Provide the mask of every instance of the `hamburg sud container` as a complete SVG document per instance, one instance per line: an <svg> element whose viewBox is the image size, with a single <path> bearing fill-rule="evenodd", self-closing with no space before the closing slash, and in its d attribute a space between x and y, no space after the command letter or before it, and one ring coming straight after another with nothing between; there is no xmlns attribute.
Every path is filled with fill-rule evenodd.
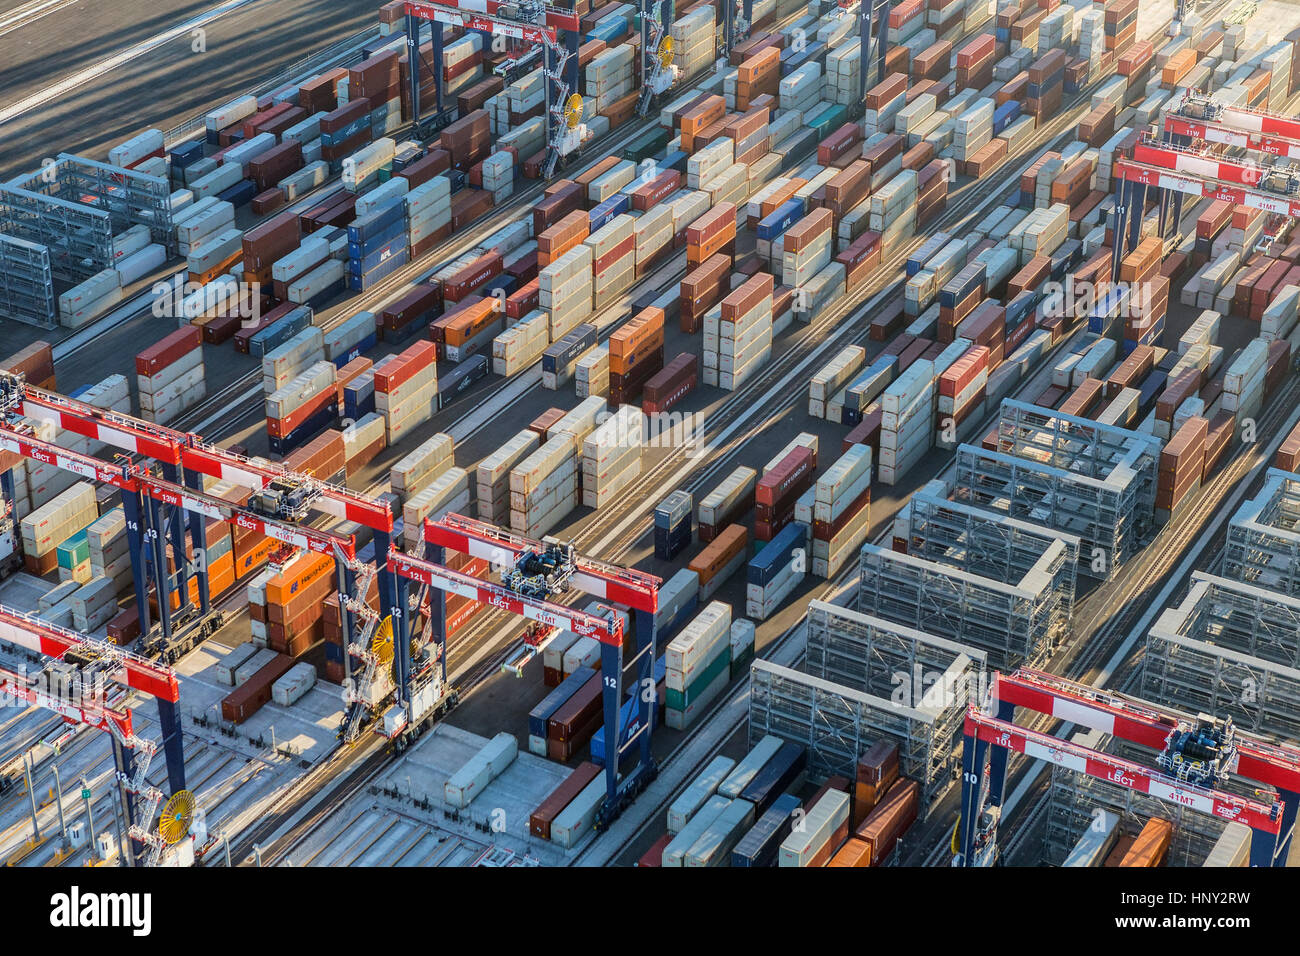
<svg viewBox="0 0 1300 956"><path fill-rule="evenodd" d="M793 591L804 578L807 567L808 525L793 521L784 527L749 563L747 573L746 616L761 620L766 619Z"/></svg>
<svg viewBox="0 0 1300 956"><path fill-rule="evenodd" d="M748 531L744 526L733 524L722 530L688 565L688 569L698 575L700 599L706 600L719 590L726 582L744 564L748 542Z"/></svg>
<svg viewBox="0 0 1300 956"><path fill-rule="evenodd" d="M711 492L701 500L699 508L699 535L702 542L711 542L722 529L739 521L753 507L755 486L759 475L754 469L744 466L739 466Z"/></svg>
<svg viewBox="0 0 1300 956"><path fill-rule="evenodd" d="M848 837L849 823L849 795L842 791L831 789L826 791L806 815L803 827L791 832L781 845L778 857L778 865L784 867L814 867L824 865L838 846Z"/></svg>
<svg viewBox="0 0 1300 956"><path fill-rule="evenodd" d="M136 356L137 385L142 418L162 424L173 421L178 415L202 401L207 396L202 347L202 336L200 327L187 325L177 330Z"/></svg>
<svg viewBox="0 0 1300 956"><path fill-rule="evenodd" d="M654 509L654 536L656 556L664 560L671 560L691 542L692 534L692 516L693 498L688 492L678 490L672 493Z"/></svg>
<svg viewBox="0 0 1300 956"><path fill-rule="evenodd" d="M778 464L757 481L755 488L755 535L758 540L768 541L793 518L795 501L812 485L815 469L815 462L812 449L799 445L782 458Z"/></svg>
<svg viewBox="0 0 1300 956"><path fill-rule="evenodd" d="M694 718L726 685L729 679L731 609L729 605L716 601L711 603L670 642L666 650L666 725L675 729L685 729Z"/></svg>

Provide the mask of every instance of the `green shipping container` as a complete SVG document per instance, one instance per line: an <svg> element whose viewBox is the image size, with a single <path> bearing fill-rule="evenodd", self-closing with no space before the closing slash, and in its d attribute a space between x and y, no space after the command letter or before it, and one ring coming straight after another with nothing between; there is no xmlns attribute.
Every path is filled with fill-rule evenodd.
<svg viewBox="0 0 1300 956"><path fill-rule="evenodd" d="M82 529L57 546L57 562L59 567L71 570L89 560L89 546L87 529Z"/></svg>
<svg viewBox="0 0 1300 956"><path fill-rule="evenodd" d="M824 138L844 123L847 115L847 110L845 106L838 104L828 104L824 109L814 112L809 116L805 117L805 125L814 130L819 140Z"/></svg>
<svg viewBox="0 0 1300 956"><path fill-rule="evenodd" d="M685 709L696 696L706 690L720 674L728 673L730 662L730 643L724 639L717 655L695 678L684 692L671 689L666 689L665 705L666 709L681 711Z"/></svg>
<svg viewBox="0 0 1300 956"><path fill-rule="evenodd" d="M622 158L639 162L651 157L666 147L669 140L669 130L662 127L657 126L645 134L635 139L624 149Z"/></svg>
<svg viewBox="0 0 1300 956"><path fill-rule="evenodd" d="M730 666L730 678L733 680L739 676L747 672L748 667L754 658L754 647L752 643L741 655L740 657L731 661Z"/></svg>

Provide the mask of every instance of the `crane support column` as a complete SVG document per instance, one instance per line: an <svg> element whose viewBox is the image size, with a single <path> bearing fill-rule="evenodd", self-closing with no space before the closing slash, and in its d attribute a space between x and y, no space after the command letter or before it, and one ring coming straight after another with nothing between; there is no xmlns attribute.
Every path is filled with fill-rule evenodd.
<svg viewBox="0 0 1300 956"><path fill-rule="evenodd" d="M175 584L178 596L178 611L183 611L189 605L188 570L185 558L185 527L187 517L201 521L201 516L188 516L182 507L167 505L161 511L162 518L172 549L173 559L176 567ZM177 485L181 481L177 466L166 463L162 463L162 472L165 480ZM169 577L169 588L172 581Z"/></svg>
<svg viewBox="0 0 1300 956"><path fill-rule="evenodd" d="M132 791L131 782L135 774L135 756L134 751L125 747L115 735L110 735L114 764L117 771L118 786L124 814L126 818L124 829L128 832L137 825L137 811L136 794ZM128 836L123 842L121 850L131 866L138 865L146 849L144 843Z"/></svg>
<svg viewBox="0 0 1300 956"><path fill-rule="evenodd" d="M355 633L355 615L340 601L341 630L343 635L343 663L345 684L351 676L351 656L347 649ZM355 573L336 552L336 580L340 595L354 595L356 591ZM358 600L364 601L366 595L357 595Z"/></svg>
<svg viewBox="0 0 1300 956"><path fill-rule="evenodd" d="M387 558L391 543L391 533L375 529L373 535L381 612L381 617L391 617L394 633L394 660L395 666L394 681L399 702L406 702L410 670L409 631L404 587L388 569Z"/></svg>
<svg viewBox="0 0 1300 956"><path fill-rule="evenodd" d="M198 594L200 610L205 617L210 613L211 607L210 576L206 551L206 530L204 516L197 512L188 512L188 518L192 549L194 553L195 571L198 582ZM189 469L184 469L183 474L185 486L199 492L203 491L202 475ZM233 560L233 530L232 532L232 562ZM188 597L188 588L184 594Z"/></svg>
<svg viewBox="0 0 1300 956"><path fill-rule="evenodd" d="M171 794L186 789L182 731L176 703L160 697L157 700L162 745L168 777L168 783Z"/></svg>
<svg viewBox="0 0 1300 956"><path fill-rule="evenodd" d="M984 766L988 755L988 744L976 735L974 727L968 719L965 726L963 737L961 795L959 818L959 850L964 865L969 866L974 854L978 818L981 808L981 792Z"/></svg>
<svg viewBox="0 0 1300 956"><path fill-rule="evenodd" d="M163 646L169 647L172 636L170 600L170 577L167 571L164 543L164 528L162 510L157 499L150 498L148 502L149 527L145 537L151 544L154 583L157 600L159 617L162 628Z"/></svg>
<svg viewBox="0 0 1300 956"><path fill-rule="evenodd" d="M447 592L440 588L429 588L429 598L428 640L436 643L440 661L441 679L445 687L447 676ZM426 541L424 547L424 558L445 567L447 558L446 548Z"/></svg>
<svg viewBox="0 0 1300 956"><path fill-rule="evenodd" d="M566 52L568 56L566 64L566 73L565 80L571 94L579 89L580 79L579 52L581 44L581 34L577 31L565 31Z"/></svg>
<svg viewBox="0 0 1300 956"><path fill-rule="evenodd" d="M431 24L432 62L436 65L435 74L435 108L439 116L444 112L444 78L441 72L441 65L443 61L444 40L442 23L433 20Z"/></svg>
<svg viewBox="0 0 1300 956"><path fill-rule="evenodd" d="M419 32L419 19L409 12L405 15L406 47L409 68L408 70L409 96L411 107L411 121L417 128L420 122L420 81ZM438 33L439 25L435 24L435 33ZM436 62L441 62L439 58Z"/></svg>
<svg viewBox="0 0 1300 956"><path fill-rule="evenodd" d="M143 503L139 492L129 492L124 489L122 495L129 551L131 560L134 588L141 636L147 635L151 628L151 616L148 603L148 572L147 555L144 549L144 537L143 533L144 513Z"/></svg>

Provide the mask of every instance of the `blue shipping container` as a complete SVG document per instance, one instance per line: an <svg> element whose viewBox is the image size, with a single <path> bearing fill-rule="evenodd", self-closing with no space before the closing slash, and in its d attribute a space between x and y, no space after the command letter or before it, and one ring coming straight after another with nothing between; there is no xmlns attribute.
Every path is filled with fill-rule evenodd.
<svg viewBox="0 0 1300 956"><path fill-rule="evenodd" d="M804 215L804 204L802 199L790 199L767 216L760 220L756 229L756 235L758 239L768 241L774 240L784 232Z"/></svg>
<svg viewBox="0 0 1300 956"><path fill-rule="evenodd" d="M545 738L547 734L547 724L552 715L596 673L592 668L584 666L579 668L548 693L542 700L529 714L529 733L534 736Z"/></svg>
<svg viewBox="0 0 1300 956"><path fill-rule="evenodd" d="M801 809L801 801L792 794L784 794L774 800L772 804L738 842L732 850L731 866L749 868L775 866L779 848L791 831L795 812Z"/></svg>
<svg viewBox="0 0 1300 956"><path fill-rule="evenodd" d="M362 242L376 235L395 221L405 221L405 197L395 197L393 201L369 214L355 220L347 226L349 242Z"/></svg>
<svg viewBox="0 0 1300 956"><path fill-rule="evenodd" d="M795 548L806 548L809 526L795 521L787 525L770 541L765 544L754 558L749 562L747 570L747 583L762 586L766 585L789 564Z"/></svg>
<svg viewBox="0 0 1300 956"><path fill-rule="evenodd" d="M285 343L294 335L311 325L313 312L309 307L302 305L292 310L277 321L255 333L249 340L249 351L252 356L260 358L280 345Z"/></svg>
<svg viewBox="0 0 1300 956"><path fill-rule="evenodd" d="M257 193L256 184L249 180L243 180L217 195L218 200L228 202L237 207L248 203Z"/></svg>
<svg viewBox="0 0 1300 956"><path fill-rule="evenodd" d="M555 373L568 367L597 343L597 331L594 325L582 323L544 351L542 357L542 368L544 372Z"/></svg>
<svg viewBox="0 0 1300 956"><path fill-rule="evenodd" d="M792 741L785 741L778 750L758 771L740 793L740 798L753 803L756 808L756 814L760 815L787 789L792 785L807 764L807 756L804 746Z"/></svg>
<svg viewBox="0 0 1300 956"><path fill-rule="evenodd" d="M361 276L365 275L384 263L390 258L402 252L409 251L409 245L405 233L401 233L383 245L368 253L363 258L351 258L348 262L348 272L354 276Z"/></svg>
<svg viewBox="0 0 1300 956"><path fill-rule="evenodd" d="M348 277L348 286L355 291L365 291L403 266L409 261L409 251L405 248L396 251L387 259L364 274L360 276L350 273Z"/></svg>
<svg viewBox="0 0 1300 956"><path fill-rule="evenodd" d="M204 156L203 144L195 140L179 145L170 152L172 170L183 170Z"/></svg>
<svg viewBox="0 0 1300 956"><path fill-rule="evenodd" d="M405 238L407 234L407 225L404 218L398 218L392 222L373 231L366 239L358 241L348 240L348 257L352 259L361 259L390 243L395 238Z"/></svg>

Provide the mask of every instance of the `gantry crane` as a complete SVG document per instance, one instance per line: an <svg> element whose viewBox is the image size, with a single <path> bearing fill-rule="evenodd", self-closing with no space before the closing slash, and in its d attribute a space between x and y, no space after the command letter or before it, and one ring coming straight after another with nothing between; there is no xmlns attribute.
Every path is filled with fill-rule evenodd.
<svg viewBox="0 0 1300 956"><path fill-rule="evenodd" d="M144 648L171 661L219 626L219 618L212 613L206 568L198 558L192 570L198 581L199 609L189 608L188 577L190 570L178 556L175 577L168 576L164 544L170 540L175 556L185 554L184 526L187 522L194 555L205 553L204 518L220 519L276 539L296 551L307 551L334 556L338 589L343 599L356 597L359 577L368 587L370 576L378 575L379 619L390 615L395 591L385 558L395 525L388 503L267 462L255 461L203 441L198 435L182 433L117 412L107 411L27 384L22 376L0 371L0 452L12 452L121 489ZM161 479L142 463L109 464L38 439L21 418L47 420L64 429L160 464ZM373 566L358 562L354 536L313 529L302 522L314 511L370 528L377 553ZM242 508L201 492L204 475L254 488L250 507ZM356 600L341 600L344 632L365 645L375 628L375 618L360 613ZM152 635L147 590L152 580L158 593L159 633ZM175 589L181 609L174 616L166 596ZM2 475L7 494L13 492L7 467ZM177 630L172 624L194 618L188 629ZM345 655L345 674L350 674L351 660Z"/></svg>
<svg viewBox="0 0 1300 956"><path fill-rule="evenodd" d="M1132 156L1116 158L1112 173L1116 190L1115 252L1112 264L1112 281L1118 281L1121 258L1137 244L1149 190L1155 187L1160 204L1159 236L1168 240L1179 226L1184 195L1225 201L1289 219L1300 216L1300 175L1289 166L1264 164L1230 158L1213 151L1211 145L1241 145L1267 155L1290 157L1300 145L1300 119L1262 110L1226 105L1203 91L1193 90L1184 95L1172 110L1166 112L1159 137L1145 136L1134 148Z"/></svg>
<svg viewBox="0 0 1300 956"><path fill-rule="evenodd" d="M131 710L126 706L125 695L105 688L108 682L156 699L169 786L173 796L186 792L183 744L178 715L179 680L172 669L107 642L97 640L0 605L0 640L32 653L74 667L71 684L48 666L35 676L0 667L0 693L55 712L69 722L103 730L111 736L114 761L130 838L136 846L124 848L133 862L140 863L142 850L149 848L148 863L156 863L170 840L149 828L163 794L149 783L146 774L158 745L134 734Z"/></svg>
<svg viewBox="0 0 1300 956"><path fill-rule="evenodd" d="M534 0L517 0L509 3L498 0L408 0L405 5L412 121L420 127L419 26L421 20L431 22L433 62L441 70L443 45L442 26L447 24L536 44L544 51L543 73L546 83L547 157L543 178L549 178L562 160L576 152L590 135L574 118L576 96L576 117L581 119L581 99L578 95L578 51L581 41L580 16L574 11ZM434 126L439 129L451 122L451 113L443 108L443 76L436 74L436 113Z"/></svg>
<svg viewBox="0 0 1300 956"><path fill-rule="evenodd" d="M1230 723L1202 714L1194 722L1114 694L1035 670L1021 669L1010 675L995 674L986 702L969 706L964 725L961 804L955 865L970 866L988 865L995 861L1008 754L1013 750L1196 811L1244 824L1252 830L1251 866L1285 866L1300 796L1300 751L1241 735ZM1159 751L1154 769L1014 724L1017 707L1073 723ZM1219 790L1231 774L1261 783L1272 790L1256 790L1256 800Z"/></svg>
<svg viewBox="0 0 1300 956"><path fill-rule="evenodd" d="M654 620L661 580L652 575L608 564L576 554L570 546L554 540L539 542L460 515L451 514L424 524L425 557L420 558L389 551L388 565L397 577L398 596L393 621L398 686L408 688L396 705L400 710L384 721L396 733L417 733L431 713L423 708L439 700L426 686L448 694L446 667L446 595L454 594L520 615L547 628L595 637L600 642L604 724L611 741L620 727L605 767L607 796L598 823L606 826L655 776L649 729L653 724L657 695L640 691L653 685L655 650ZM410 581L428 590L430 644L435 644L423 683L412 682L408 655L411 635L408 608L424 604L425 596L407 600ZM624 662L622 618L611 608L604 618L554 602L553 598L570 590L582 590L609 604L626 605L634 614L636 645L630 661ZM501 586L448 568L445 562L447 549L488 561L502 575ZM637 717L628 728L621 728L619 718L628 685L639 688ZM636 758L632 766L620 767L628 756Z"/></svg>
<svg viewBox="0 0 1300 956"><path fill-rule="evenodd" d="M640 0L641 39L639 73L640 77L640 91L636 111L638 116L645 116L655 99L670 88L676 81L679 71L673 64L673 41L669 33L669 26L672 21L673 0Z"/></svg>

